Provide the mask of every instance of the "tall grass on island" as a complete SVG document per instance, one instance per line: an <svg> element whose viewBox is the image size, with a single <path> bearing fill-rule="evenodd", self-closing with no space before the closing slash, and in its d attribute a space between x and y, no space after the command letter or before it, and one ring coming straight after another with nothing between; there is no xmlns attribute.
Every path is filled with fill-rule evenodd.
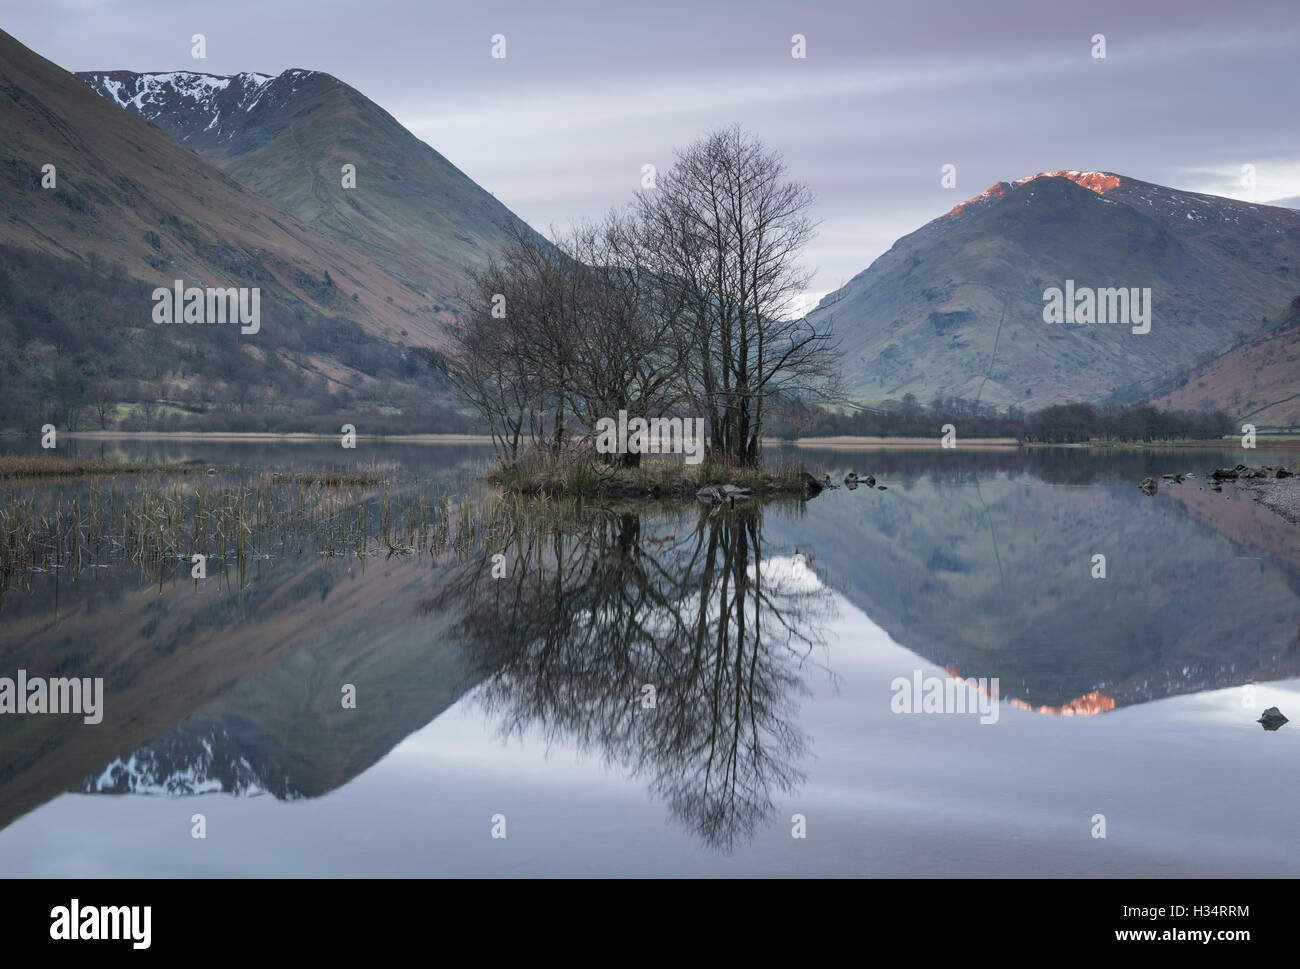
<svg viewBox="0 0 1300 969"><path fill-rule="evenodd" d="M589 499L658 498L694 500L698 490L707 486L730 484L753 491L755 497L806 497L820 490L820 484L802 466L791 463L775 468L757 467L730 461L716 455L707 455L697 464L690 464L676 456L643 456L637 465L601 461L598 456L584 452L553 454L537 448L516 461L501 460L487 475L487 481L512 494L532 496L558 496Z"/></svg>

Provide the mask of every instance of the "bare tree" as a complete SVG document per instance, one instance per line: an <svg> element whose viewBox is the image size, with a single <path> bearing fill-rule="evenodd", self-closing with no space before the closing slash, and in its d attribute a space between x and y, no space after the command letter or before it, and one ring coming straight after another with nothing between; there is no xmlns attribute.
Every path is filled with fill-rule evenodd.
<svg viewBox="0 0 1300 969"><path fill-rule="evenodd" d="M107 429L107 416L114 408L116 397L115 389L109 382L101 381L91 386L91 400L102 431Z"/></svg>
<svg viewBox="0 0 1300 969"><path fill-rule="evenodd" d="M657 187L639 194L637 208L645 249L652 256L654 272L664 285L676 288L680 302L687 307L677 334L691 350L686 354L693 399L709 421L712 451L738 463L756 464L760 457L766 401L778 394L822 399L838 395L838 348L828 322L819 324L797 315L796 299L806 290L810 276L796 261L816 230L808 213L814 198L805 185L787 180L783 158L737 126L712 133L679 152L675 164L659 179Z"/></svg>
<svg viewBox="0 0 1300 969"><path fill-rule="evenodd" d="M656 277L647 270L636 232L626 217L614 212L601 221L581 224L548 242L522 226L515 230L507 246L486 268L470 272L470 289L460 297L458 321L449 328L450 346L433 360L487 422L500 451L513 460L524 441L554 452L586 438L598 419L624 409L640 415L659 415L671 409L684 396L679 348L671 336L676 321ZM640 455L623 456L632 464Z"/></svg>
<svg viewBox="0 0 1300 969"><path fill-rule="evenodd" d="M598 420L624 410L637 417L705 417L712 452L741 465L759 463L767 403L777 397L823 399L838 393L837 354L829 320L815 324L797 314L796 303L810 280L796 261L814 232L809 189L786 179L783 160L736 126L710 135L682 151L657 188L641 195L634 204L546 241L525 226L516 226L506 247L486 268L472 272L448 349L433 360L487 422L500 451L513 460L524 441L554 452L588 439ZM621 461L636 465L640 454L627 454Z"/></svg>
<svg viewBox="0 0 1300 969"><path fill-rule="evenodd" d="M553 430L563 422L563 415L548 398L543 363L559 366L564 350L552 340L558 329L550 319L555 310L555 285L561 274L550 265L558 256L526 227L516 226L505 249L485 267L468 271L469 285L457 295L457 320L448 327L448 348L431 356L431 360L487 423L498 453L511 460L516 459L526 438L535 443L547 436L548 409Z"/></svg>

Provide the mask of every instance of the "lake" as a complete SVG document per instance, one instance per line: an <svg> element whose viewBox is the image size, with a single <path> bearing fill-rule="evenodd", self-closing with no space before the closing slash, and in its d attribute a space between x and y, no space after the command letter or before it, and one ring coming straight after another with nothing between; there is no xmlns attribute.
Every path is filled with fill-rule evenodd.
<svg viewBox="0 0 1300 969"><path fill-rule="evenodd" d="M57 876L272 875L1298 875L1300 724L1266 732L1257 721L1265 707L1300 712L1300 532L1234 489L1209 490L1203 474L1215 466L1295 460L1297 452L1219 450L935 449L771 449L770 462L803 461L815 475L872 474L885 489L838 487L807 501L721 509L664 503L516 514L499 527L355 554L321 547L351 527L333 505L322 527L254 539L242 558L230 551L196 581L187 558L140 567L110 553L9 577L0 600L0 676L103 677L102 721L60 714L0 714L0 873ZM393 496L481 494L489 447L361 441L353 452L326 443L64 442L59 454L212 464L233 488L264 470L382 466L402 481ZM89 483L4 484L0 500L90 500ZM1144 476L1195 472L1149 497L1135 487ZM365 527L404 514L368 495ZM146 483L119 478L122 500Z"/></svg>

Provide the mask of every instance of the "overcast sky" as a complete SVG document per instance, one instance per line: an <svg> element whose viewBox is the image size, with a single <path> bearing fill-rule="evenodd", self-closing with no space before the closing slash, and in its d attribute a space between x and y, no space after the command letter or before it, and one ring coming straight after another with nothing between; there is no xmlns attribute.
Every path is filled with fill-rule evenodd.
<svg viewBox="0 0 1300 969"><path fill-rule="evenodd" d="M453 0L416 2L308 0L42 0L8 5L2 27L37 52L70 70L196 70L220 74L305 68L325 71L358 88L539 230L627 201L639 186L643 164L670 165L673 150L712 128L738 121L784 154L792 174L816 192L820 235L807 254L817 294L839 287L907 232L996 182L1056 169L1106 170L1179 188L1259 201L1300 195L1300 9L1295 1L1111 0L1071 3L1048 0L909 0L905 3L747 0L630 3L619 0ZM207 59L190 58L190 36L206 35ZM492 35L506 35L506 58L490 57ZM944 164L956 165L956 189L940 187ZM806 37L806 58L790 56L795 33ZM1106 59L1093 58L1093 35L1105 35ZM1242 165L1255 166L1256 188L1242 184Z"/></svg>

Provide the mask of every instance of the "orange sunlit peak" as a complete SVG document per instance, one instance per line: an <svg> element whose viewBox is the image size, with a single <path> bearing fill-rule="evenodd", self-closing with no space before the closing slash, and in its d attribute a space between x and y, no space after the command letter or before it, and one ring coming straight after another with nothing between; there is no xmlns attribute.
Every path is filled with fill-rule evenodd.
<svg viewBox="0 0 1300 969"><path fill-rule="evenodd" d="M1005 198L1009 188L1020 186L1039 178L1048 177L1063 177L1100 195L1104 195L1120 186L1123 182L1119 176L1104 172L1090 171L1060 170L1061 171L1044 172L1018 179L1013 182L998 182L983 192L957 205L946 214L950 217L961 217L972 205L982 202L998 200Z"/></svg>
<svg viewBox="0 0 1300 969"><path fill-rule="evenodd" d="M959 217L964 214L967 208L975 203L1005 198L1007 191L1008 183L1000 182L995 184L980 194L957 205L946 214L952 217Z"/></svg>
<svg viewBox="0 0 1300 969"><path fill-rule="evenodd" d="M1044 172L1018 180L1017 185L1025 183L1041 177L1061 177L1066 178L1081 186L1097 193L1103 195L1117 188L1121 183L1120 177L1109 173L1094 171L1061 170L1050 172Z"/></svg>
<svg viewBox="0 0 1300 969"><path fill-rule="evenodd" d="M1105 695L1098 689L1080 697L1071 700L1060 706L1041 705L1037 707L1017 698L1008 698L1009 704L1015 708L1043 714L1051 714L1063 716L1094 715L1115 709L1117 701ZM953 666L944 667L946 673L953 678L962 679L960 672Z"/></svg>

